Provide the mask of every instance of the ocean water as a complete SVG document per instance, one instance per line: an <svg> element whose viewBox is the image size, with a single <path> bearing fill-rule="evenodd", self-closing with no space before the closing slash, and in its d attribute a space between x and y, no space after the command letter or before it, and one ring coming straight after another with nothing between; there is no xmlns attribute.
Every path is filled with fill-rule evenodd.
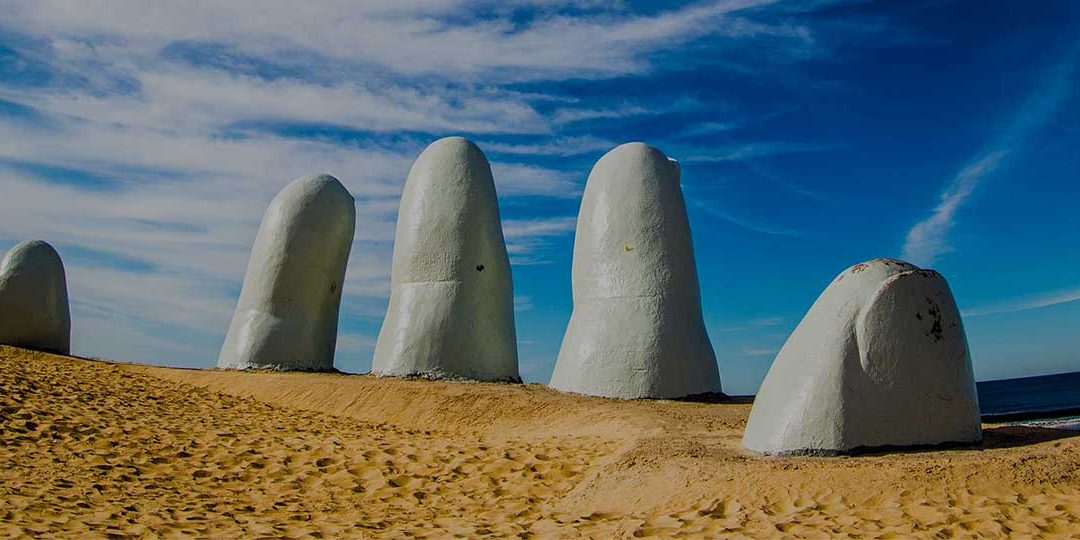
<svg viewBox="0 0 1080 540"><path fill-rule="evenodd" d="M1045 419L1035 419L1023 421L1012 422L1012 424L1018 425L1076 431L1080 431L1080 416L1066 416L1068 417Z"/></svg>
<svg viewBox="0 0 1080 540"><path fill-rule="evenodd" d="M981 412L985 421L1013 421L1027 425L1065 429L1080 430L1080 372L1058 374L1003 380L979 382L977 384Z"/></svg>

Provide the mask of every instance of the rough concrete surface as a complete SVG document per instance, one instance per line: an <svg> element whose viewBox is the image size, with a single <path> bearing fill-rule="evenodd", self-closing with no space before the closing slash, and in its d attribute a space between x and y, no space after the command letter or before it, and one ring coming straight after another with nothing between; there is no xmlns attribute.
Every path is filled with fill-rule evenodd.
<svg viewBox="0 0 1080 540"><path fill-rule="evenodd" d="M448 137L432 143L420 154L409 172L401 201L395 236L389 306L375 348L372 370L374 374L493 381L519 381L511 272L502 230L494 182L487 159L476 145L461 137Z"/></svg>
<svg viewBox="0 0 1080 540"><path fill-rule="evenodd" d="M899 447L978 442L981 437L979 408L967 342L961 318L948 284L940 274L892 259L879 259L855 265L841 273L822 293L779 352L756 397L743 440L745 448L762 454L838 454L879 447Z"/></svg>
<svg viewBox="0 0 1080 540"><path fill-rule="evenodd" d="M333 369L342 286L355 228L355 207L353 197L337 179L328 175L314 175L293 180L273 200L265 213L252 250L240 297L218 360L218 367L230 369L267 369L321 371Z"/></svg>
<svg viewBox="0 0 1080 540"><path fill-rule="evenodd" d="M573 257L572 282L574 306L550 384L558 390L614 398L672 398L721 391L717 362L702 319L699 287L686 209L679 181L679 164L651 146L628 142L610 151L597 162L588 178L578 218Z"/></svg>

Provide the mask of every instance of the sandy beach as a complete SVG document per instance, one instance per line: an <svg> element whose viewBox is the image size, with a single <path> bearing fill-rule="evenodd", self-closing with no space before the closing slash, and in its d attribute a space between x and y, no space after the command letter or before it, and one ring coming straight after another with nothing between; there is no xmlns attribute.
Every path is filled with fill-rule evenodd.
<svg viewBox="0 0 1080 540"><path fill-rule="evenodd" d="M536 537L827 537L1080 536L1080 432L986 424L982 446L835 458L762 458L741 450L740 438L750 406L746 399L714 404L667 401L618 401L561 394L540 385L475 384L404 380L355 375L220 372L89 361L0 346L0 534L6 536L111 537Z"/></svg>

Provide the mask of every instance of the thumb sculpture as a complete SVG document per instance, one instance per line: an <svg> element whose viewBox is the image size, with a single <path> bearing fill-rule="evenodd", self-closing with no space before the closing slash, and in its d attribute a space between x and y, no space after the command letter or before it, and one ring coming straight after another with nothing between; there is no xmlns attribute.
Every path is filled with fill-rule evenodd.
<svg viewBox="0 0 1080 540"><path fill-rule="evenodd" d="M856 265L842 272L819 297L778 354L755 399L743 439L744 447L757 453L780 455L833 455L877 447L895 447L978 442L981 438L979 408L970 357L960 314L945 279L936 272L891 259L879 259Z"/></svg>
<svg viewBox="0 0 1080 540"><path fill-rule="evenodd" d="M498 381L519 381L511 273L502 230L493 178L486 157L476 145L461 137L448 137L432 143L420 154L409 172L400 205L394 244L389 307L375 346L372 373L383 375Z"/></svg>
<svg viewBox="0 0 1080 540"><path fill-rule="evenodd" d="M20 242L8 252L0 264L0 344L66 354L70 353L70 332L71 324L64 266L58 253L50 244L37 240Z"/></svg>
<svg viewBox="0 0 1080 540"><path fill-rule="evenodd" d="M265 213L251 253L240 297L218 359L218 367L229 369L267 369L309 371L326 371L334 369L333 365L342 287L354 233L355 219L354 198L337 179L328 175L299 177L288 185L273 199Z"/></svg>
<svg viewBox="0 0 1080 540"><path fill-rule="evenodd" d="M587 180L577 224L572 266L573 312L561 347L550 385L562 391L616 398L674 398L720 391L720 380L715 355L704 326L700 302L700 293L687 215L679 181L679 164L651 146L629 142L610 151L598 161Z"/></svg>

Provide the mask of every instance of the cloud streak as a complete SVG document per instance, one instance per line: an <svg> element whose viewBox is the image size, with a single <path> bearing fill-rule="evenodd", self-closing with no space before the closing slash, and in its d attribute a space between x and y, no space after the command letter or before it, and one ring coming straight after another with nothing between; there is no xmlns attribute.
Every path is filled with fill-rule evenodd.
<svg viewBox="0 0 1080 540"><path fill-rule="evenodd" d="M963 310L962 315L966 317L976 317L988 315L1011 313L1033 310L1073 302L1080 301L1080 287L1054 291L998 302Z"/></svg>
<svg viewBox="0 0 1080 540"><path fill-rule="evenodd" d="M903 255L905 259L921 266L931 266L941 255L953 251L947 240L947 235L955 223L955 216L958 210L985 177L997 170L1008 153L1008 150L996 150L982 156L959 172L941 196L941 200L930 216L912 227L907 234L903 250Z"/></svg>
<svg viewBox="0 0 1080 540"><path fill-rule="evenodd" d="M648 53L684 44L706 35L743 39L770 37L787 40L804 49L808 41L806 29L787 25L756 22L741 14L772 4L776 0L734 0L703 2L648 15L577 9L573 16L563 14L559 8L573 7L573 3L548 2L545 10L524 1L508 9L501 3L446 0L418 3L323 1L302 6L283 1L257 2L248 0L192 6L130 2L79 2L67 0L12 0L5 5L6 26L33 34L58 36L98 46L117 36L140 50L153 51L170 42L215 42L265 57L292 57L305 62L313 55L359 69L369 65L404 76L430 75L511 80L547 79L556 76L613 76L643 72L649 68Z"/></svg>
<svg viewBox="0 0 1080 540"><path fill-rule="evenodd" d="M1071 92L1071 76L1075 72L1080 50L1080 41L1077 41L1063 59L1047 72L1045 79L1018 110L1006 129L990 147L979 154L950 181L941 195L939 202L928 217L918 222L908 230L902 250L904 258L920 266L932 266L941 256L954 250L948 240L948 234L955 224L958 211L984 180L1002 167L1008 159L1028 137L1043 127L1054 115Z"/></svg>
<svg viewBox="0 0 1080 540"><path fill-rule="evenodd" d="M575 230L577 221L575 217L552 217L543 218L503 221L504 236L507 244L507 249L513 264L536 264L548 262L541 253L549 246L551 240L567 235Z"/></svg>
<svg viewBox="0 0 1080 540"><path fill-rule="evenodd" d="M747 357L764 357L776 355L780 350L775 348L755 347L750 347L744 346L741 350L742 356Z"/></svg>
<svg viewBox="0 0 1080 540"><path fill-rule="evenodd" d="M771 236L798 238L807 236L804 232L767 223L751 220L736 216L722 210L718 209L707 203L696 200L692 202L693 206L710 216L721 220L746 230Z"/></svg>

